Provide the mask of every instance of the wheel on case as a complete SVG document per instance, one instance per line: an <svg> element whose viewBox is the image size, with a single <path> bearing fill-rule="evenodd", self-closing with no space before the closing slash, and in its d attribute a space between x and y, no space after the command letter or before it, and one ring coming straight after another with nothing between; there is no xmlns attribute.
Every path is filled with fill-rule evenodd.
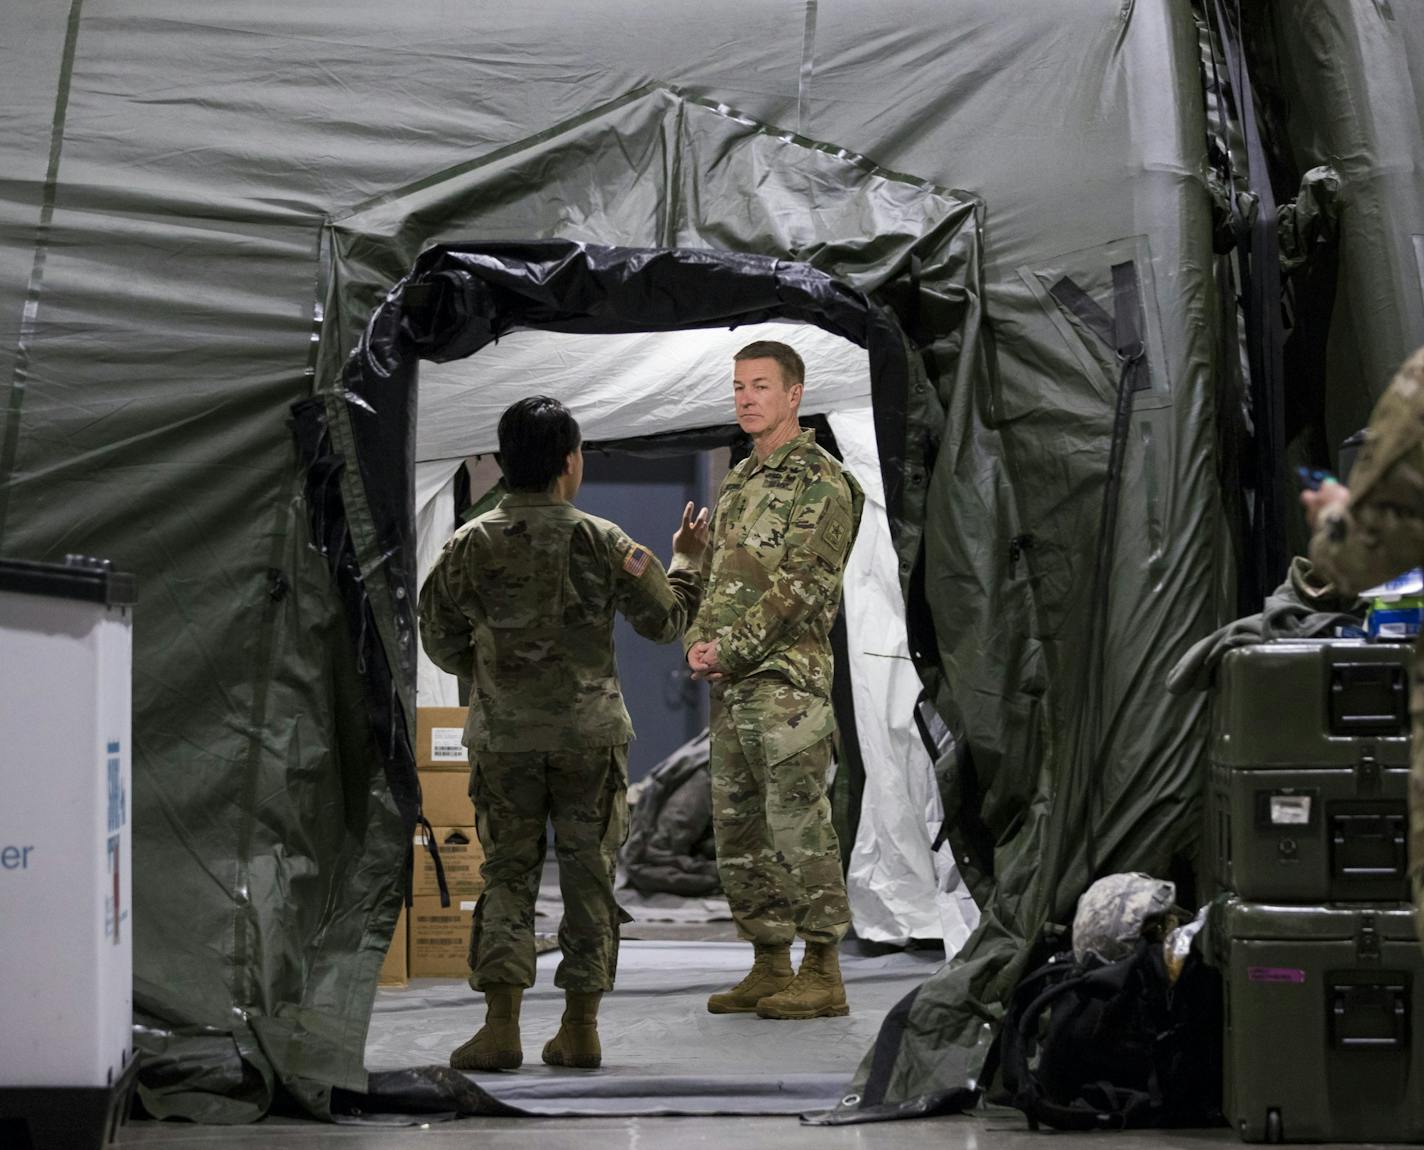
<svg viewBox="0 0 1424 1150"><path fill-rule="evenodd" d="M1265 1143L1281 1143L1283 1139L1283 1132L1280 1111L1276 1109L1269 1109L1267 1112L1265 1128Z"/></svg>

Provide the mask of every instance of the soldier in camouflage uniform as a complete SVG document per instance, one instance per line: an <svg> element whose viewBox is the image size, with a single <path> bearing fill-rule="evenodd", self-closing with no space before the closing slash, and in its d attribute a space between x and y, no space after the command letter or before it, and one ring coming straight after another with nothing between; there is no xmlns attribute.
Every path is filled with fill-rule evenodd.
<svg viewBox="0 0 1424 1150"><path fill-rule="evenodd" d="M855 480L796 423L805 372L801 358L786 344L760 340L738 352L733 363L737 421L753 440L754 452L726 476L713 519L713 546L704 560L706 599L684 641L693 675L713 682L710 767L719 871L740 935L755 944L753 969L737 986L708 999L711 1013L755 1012L769 1018L808 1018L848 1013L836 946L849 927L850 915L826 790L835 726L830 699L833 661L828 634L838 612L844 566L862 514L863 494ZM793 977L788 949L798 933L807 943L804 963Z"/></svg>
<svg viewBox="0 0 1424 1150"><path fill-rule="evenodd" d="M612 892L616 855L626 833L626 744L633 734L617 676L612 637L615 612L622 612L638 633L661 644L677 640L697 610L702 580L697 568L707 540L707 510L693 520L689 503L673 540L674 557L669 571L612 523L580 512L570 503L582 480L583 464L577 423L562 405L541 396L512 404L499 423L501 462L510 491L494 509L469 521L449 540L422 588L419 605L421 637L432 662L471 686L466 731L485 886L472 922L470 986L486 995L486 1025L450 1057L456 1069L513 1069L523 1062L518 1016L523 993L535 978L534 912L546 849L545 822L552 819L565 913L558 930L563 955L554 983L566 992L566 1009L559 1032L542 1052L545 1063L596 1068L602 1059L595 1021L601 996L614 985L621 913Z"/></svg>
<svg viewBox="0 0 1424 1150"><path fill-rule="evenodd" d="M1302 492L1302 499L1315 532L1310 548L1310 560L1344 593L1357 593L1424 564L1424 351L1423 347L1406 362L1376 406L1347 487L1329 481L1318 491ZM1424 940L1424 673L1424 639L1416 643L1415 673L1411 702L1413 728L1410 788L1410 871L1420 937Z"/></svg>

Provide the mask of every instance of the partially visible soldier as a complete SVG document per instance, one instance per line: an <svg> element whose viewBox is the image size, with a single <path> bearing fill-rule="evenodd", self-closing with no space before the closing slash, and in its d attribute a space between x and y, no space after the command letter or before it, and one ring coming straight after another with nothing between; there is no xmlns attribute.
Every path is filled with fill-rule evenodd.
<svg viewBox="0 0 1424 1150"><path fill-rule="evenodd" d="M421 638L432 662L471 686L466 736L485 886L473 917L470 986L486 996L486 1024L451 1055L451 1066L463 1070L516 1069L523 1061L519 1019L523 992L535 979L534 914L546 848L545 822L552 818L564 913L558 932L563 955L554 982L567 993L562 1025L541 1055L548 1064L592 1068L602 1063L596 1022L601 996L614 985L622 913L612 894L616 855L626 833L627 744L633 733L617 676L612 637L615 612L622 612L638 633L661 644L677 640L696 611L702 586L698 566L708 534L706 508L694 520L689 502L674 538L670 571L614 524L579 511L571 503L584 475L579 428L571 414L555 400L535 396L508 407L497 426L501 464L510 493L493 509L462 526L446 545L420 591Z"/></svg>
<svg viewBox="0 0 1424 1150"><path fill-rule="evenodd" d="M755 451L726 476L713 519L713 547L704 560L706 599L684 642L693 676L712 681L710 772L719 871L740 935L755 945L753 968L739 984L708 999L711 1013L757 1013L766 1018L799 1019L848 1014L836 947L850 926L849 908L826 788L835 728L831 699L833 658L828 635L838 611L844 566L861 518L864 497L856 480L797 423L806 370L800 356L785 343L758 340L734 356L734 394L738 424L752 439ZM804 962L793 977L789 945L798 934L806 941Z"/></svg>
<svg viewBox="0 0 1424 1150"><path fill-rule="evenodd" d="M1301 499L1314 532L1309 557L1342 593L1357 593L1424 564L1424 351L1422 347L1404 364L1376 406L1347 486L1328 481L1317 491L1304 491ZM1415 648L1415 672L1411 703L1413 729L1409 799L1411 828L1409 862L1419 935L1424 941L1424 639L1422 635Z"/></svg>

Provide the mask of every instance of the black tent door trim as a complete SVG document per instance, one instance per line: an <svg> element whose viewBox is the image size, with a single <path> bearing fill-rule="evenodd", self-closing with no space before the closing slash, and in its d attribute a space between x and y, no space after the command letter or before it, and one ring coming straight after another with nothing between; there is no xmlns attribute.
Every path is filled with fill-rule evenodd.
<svg viewBox="0 0 1424 1150"><path fill-rule="evenodd" d="M419 786L410 731L397 683L415 678L415 532L413 506L415 404L419 358L443 362L466 357L515 328L603 334L719 327L786 319L813 324L865 348L869 357L873 416L892 534L904 528L901 513L907 472L928 476L934 463L923 438L910 434L908 404L912 380L923 383L924 365L892 308L807 265L770 257L712 250L614 248L555 240L432 247L374 311L357 348L345 363L339 384L293 406L293 424L316 544L328 561L341 601L370 711L374 750L409 836L419 816ZM358 561L356 531L375 537L385 584ZM380 597L395 615L396 646L381 641L377 619ZM341 475L354 465L364 502L342 498ZM934 651L933 635L911 635L912 649ZM901 564L902 587L910 584L909 564ZM888 289L905 294L897 278Z"/></svg>
<svg viewBox="0 0 1424 1150"><path fill-rule="evenodd" d="M444 362L467 357L515 328L598 334L686 330L788 319L813 324L868 350L875 429L892 530L897 528L907 467L907 409L913 349L892 309L809 265L763 256L706 249L651 249L601 246L562 240L434 246L373 312L362 339L344 367L341 386L294 406L299 451L311 494L325 494L309 502L313 533L328 558L366 685L376 749L403 820L413 832L419 792L412 747L396 681L414 679L416 638L413 491L415 402L419 358ZM353 509L374 534L384 561L398 641L393 660L373 623L372 589L351 549L352 510L309 472L319 459L324 474L352 463L354 458L367 506ZM919 651L935 649L923 635L912 639ZM928 475L932 459L915 459L918 472Z"/></svg>

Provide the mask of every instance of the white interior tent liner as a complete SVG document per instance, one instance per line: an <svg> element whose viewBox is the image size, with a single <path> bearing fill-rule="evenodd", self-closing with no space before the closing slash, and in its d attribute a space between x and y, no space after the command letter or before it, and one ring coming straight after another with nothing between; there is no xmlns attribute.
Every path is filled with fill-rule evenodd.
<svg viewBox="0 0 1424 1150"><path fill-rule="evenodd" d="M941 938L952 955L977 923L978 911L959 880L948 847L929 849L943 815L931 765L912 720L920 685L909 659L896 557L891 544L871 415L870 379L864 349L811 325L768 323L737 328L623 335L585 335L519 330L465 360L421 366L417 426L416 507L418 578L423 582L453 523L453 478L469 457L495 451L497 419L510 402L535 393L553 396L571 409L587 441L627 439L729 424L732 420L731 356L754 339L779 339L796 347L808 366L802 415L826 414L846 464L867 492L865 515L845 573L845 597L854 704L866 779L860 822L847 877L854 928L862 939L899 944L913 938ZM455 681L429 663L421 652L417 688L418 705L455 705Z"/></svg>

